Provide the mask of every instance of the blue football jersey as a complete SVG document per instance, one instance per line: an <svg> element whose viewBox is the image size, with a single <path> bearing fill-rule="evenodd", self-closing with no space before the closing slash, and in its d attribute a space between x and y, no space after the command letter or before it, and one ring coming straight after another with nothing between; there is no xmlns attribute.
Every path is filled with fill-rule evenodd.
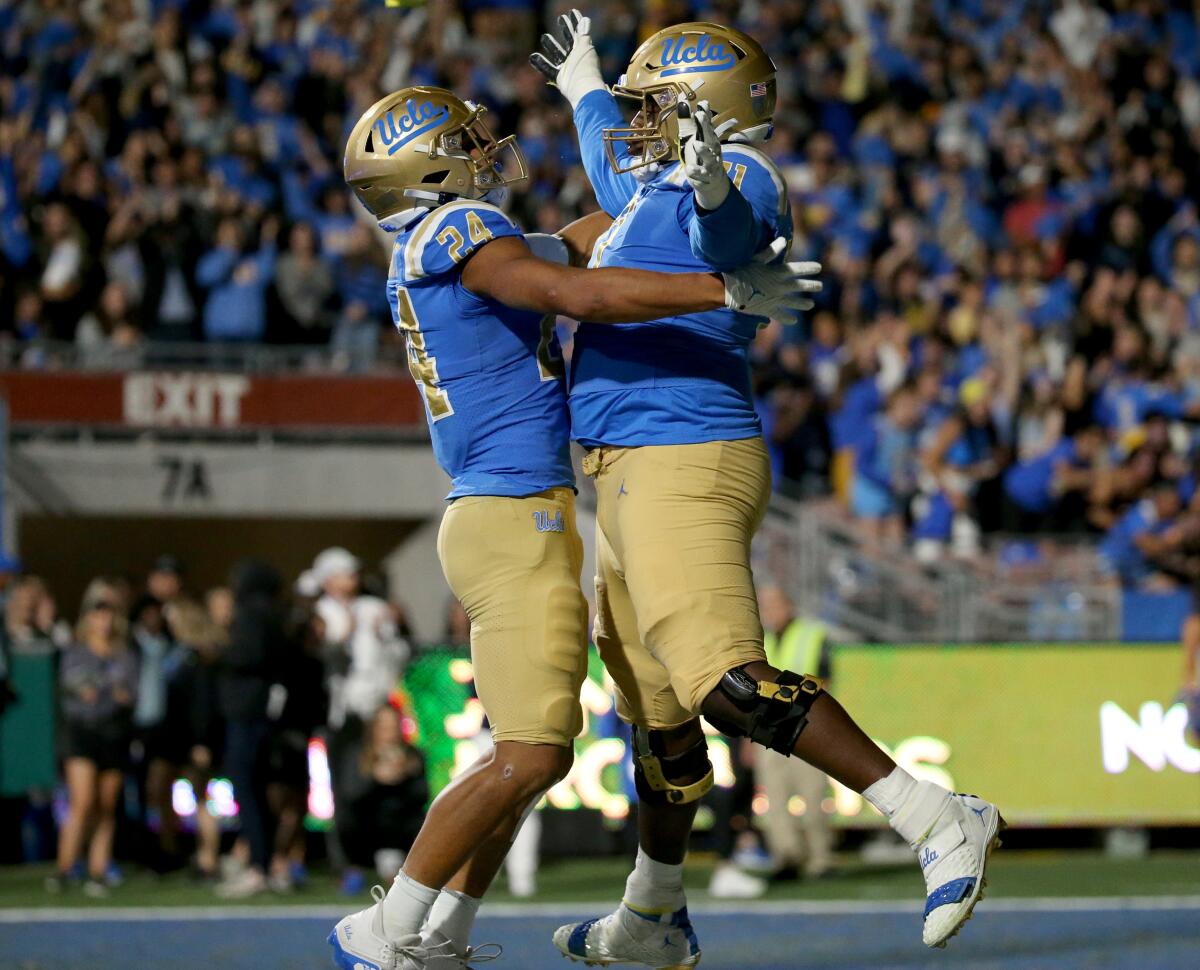
<svg viewBox="0 0 1200 970"><path fill-rule="evenodd" d="M404 228L395 239L387 288L395 325L406 337L409 369L422 394L436 458L454 484L449 499L470 495L526 496L557 486L575 485L569 450L569 419L561 351L554 328L554 318L512 308L468 291L461 282L460 263L484 242L523 233L498 207L481 201L458 201L436 208Z"/></svg>
<svg viewBox="0 0 1200 970"><path fill-rule="evenodd" d="M582 323L575 336L570 378L571 434L585 446L683 444L754 437L762 432L751 392L748 348L763 320L727 308L642 323L601 325ZM646 182L611 172L599 133L604 127L622 125L620 113L608 92L593 92L581 100L574 113L585 164L601 205L616 218L596 244L590 266L623 267L664 272L711 272L737 268L777 236L792 237L792 225L785 183L771 160L750 145L724 144L722 156L735 189L718 210L700 215L695 209L693 192L677 162Z"/></svg>

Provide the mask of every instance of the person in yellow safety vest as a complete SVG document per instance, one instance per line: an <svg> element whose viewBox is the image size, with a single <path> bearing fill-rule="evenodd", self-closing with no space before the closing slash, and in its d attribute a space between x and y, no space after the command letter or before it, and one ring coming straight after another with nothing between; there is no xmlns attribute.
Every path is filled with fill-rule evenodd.
<svg viewBox="0 0 1200 970"><path fill-rule="evenodd" d="M833 831L830 817L823 806L829 792L829 782L825 774L798 758L789 758L769 750L758 750L755 777L764 790L769 806L763 821L765 839L775 867L774 880L780 881L805 877L816 878L828 872L833 864ZM758 597L768 663L780 669L802 671L817 678L827 687L831 672L825 625L817 621L797 617L792 602L779 585L768 584L759 588Z"/></svg>

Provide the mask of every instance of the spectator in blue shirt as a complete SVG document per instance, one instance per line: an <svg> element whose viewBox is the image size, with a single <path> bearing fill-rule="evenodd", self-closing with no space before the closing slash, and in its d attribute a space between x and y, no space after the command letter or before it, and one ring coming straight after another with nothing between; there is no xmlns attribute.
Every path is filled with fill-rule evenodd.
<svg viewBox="0 0 1200 970"><path fill-rule="evenodd" d="M1063 439L1041 454L1016 463L1009 468L1002 479L1007 506L1009 530L1019 532L1036 532L1048 529L1064 528L1064 518L1060 513L1067 496L1087 489L1094 480L1093 463L1104 449L1103 433L1093 425L1080 430L1072 437Z"/></svg>
<svg viewBox="0 0 1200 970"><path fill-rule="evenodd" d="M275 240L278 230L278 221L270 216L263 222L257 250L247 252L243 245L243 228L237 219L226 217L218 226L216 247L204 255L197 264L196 273L199 285L207 291L203 317L204 333L208 341L261 341L266 330L266 291L271 282L276 255Z"/></svg>
<svg viewBox="0 0 1200 970"><path fill-rule="evenodd" d="M866 432L857 442L851 498L851 510L876 540L898 543L903 537L905 502L915 488L915 430L920 418L920 404L915 385L909 382L891 393L884 412L874 418Z"/></svg>
<svg viewBox="0 0 1200 970"><path fill-rule="evenodd" d="M1158 552L1162 542L1161 537L1167 532L1181 508L1177 485L1163 480L1151 488L1147 496L1134 504L1113 526L1100 544L1100 554L1120 580L1123 587L1130 589L1159 584L1160 577L1148 558Z"/></svg>

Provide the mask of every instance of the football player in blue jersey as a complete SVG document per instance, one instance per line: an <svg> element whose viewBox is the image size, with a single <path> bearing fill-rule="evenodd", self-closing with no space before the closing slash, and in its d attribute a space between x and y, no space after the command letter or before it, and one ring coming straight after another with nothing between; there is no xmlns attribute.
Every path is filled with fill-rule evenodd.
<svg viewBox="0 0 1200 970"><path fill-rule="evenodd" d="M565 956L595 964L639 963L654 967L693 967L701 953L685 907L680 870L697 804L714 782L698 714L718 729L807 761L866 797L914 848L928 886L922 937L938 947L959 929L982 894L987 861L1003 823L993 804L914 779L883 753L811 675L774 669L766 661L749 558L750 544L771 495L769 462L750 388L747 348L761 322L725 307L637 324L599 327L585 320L576 334L570 379L572 434L588 450L583 466L597 486L597 619L593 638L618 687L619 712L633 727L640 848L621 906L607 916L561 927L553 940ZM590 266L703 272L741 265L773 238L792 236L789 201L783 177L758 146L772 133L776 69L760 45L742 32L710 23L687 23L661 30L636 49L626 75L610 90L604 85L587 18L574 11L561 16L530 60L570 101L585 168L601 205L615 220L595 245ZM637 113L627 124L620 103L629 102Z"/></svg>
<svg viewBox="0 0 1200 970"><path fill-rule="evenodd" d="M586 253L597 230L570 226L563 239L527 237L496 204L505 190L526 181L526 163L513 137L496 140L483 122L484 109L439 88L412 87L387 96L368 109L349 136L344 169L347 183L383 228L396 234L387 289L396 325L406 336L410 372L421 390L437 461L453 480L437 546L446 578L472 620L472 655L479 696L491 723L495 747L440 794L389 892L376 891L376 904L341 921L329 935L337 965L348 970L448 970L465 967L471 955L466 943L473 916L527 810L568 771L582 716L578 695L586 672L586 603L579 587L583 548L576 528L567 400L554 324L556 313L597 321L648 320L730 306L759 316L794 315L820 283L797 277L802 267L756 264L728 273L573 268L566 264L569 243ZM534 251L558 256L558 263L537 257Z"/></svg>

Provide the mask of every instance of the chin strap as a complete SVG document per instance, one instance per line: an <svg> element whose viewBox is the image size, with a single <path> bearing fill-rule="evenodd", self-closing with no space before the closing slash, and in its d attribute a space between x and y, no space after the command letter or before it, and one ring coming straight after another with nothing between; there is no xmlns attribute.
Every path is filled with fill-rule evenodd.
<svg viewBox="0 0 1200 970"><path fill-rule="evenodd" d="M642 184L647 184L655 179L665 170L665 166L659 162L655 162L633 169L632 173L637 181Z"/></svg>
<svg viewBox="0 0 1200 970"><path fill-rule="evenodd" d="M400 232L413 221L423 215L431 207L423 206L418 206L394 214L378 221L380 228L387 232Z"/></svg>
<svg viewBox="0 0 1200 970"><path fill-rule="evenodd" d="M774 127L772 123L764 123L730 135L727 141L731 143L756 144L766 141L772 136Z"/></svg>
<svg viewBox="0 0 1200 970"><path fill-rule="evenodd" d="M404 190L404 196L414 202L413 206L378 220L378 226L388 232L398 232L430 210L435 209L450 202L469 198L462 195L409 188ZM507 200L508 188L500 187L491 189L478 197L478 201L482 201L499 207Z"/></svg>

